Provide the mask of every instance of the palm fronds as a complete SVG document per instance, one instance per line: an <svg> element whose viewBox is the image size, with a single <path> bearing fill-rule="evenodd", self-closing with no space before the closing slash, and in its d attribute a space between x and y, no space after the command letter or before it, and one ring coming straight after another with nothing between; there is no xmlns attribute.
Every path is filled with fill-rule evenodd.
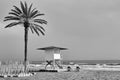
<svg viewBox="0 0 120 80"><path fill-rule="evenodd" d="M21 24L21 22L13 22L5 26L5 28L11 27Z"/></svg>
<svg viewBox="0 0 120 80"><path fill-rule="evenodd" d="M18 22L13 22L7 25L5 28L9 27L7 26L12 27L18 25L17 23L24 24L26 22L30 24L28 27L30 28L32 33L34 33L34 32L38 35L39 35L39 31L42 35L46 35L44 33L45 30L40 24L47 24L47 21L42 19L37 18L39 19L35 19L40 16L44 15L44 14L39 12L36 8L32 8L33 4L29 4L31 5L29 7L26 2L22 3L24 2L20 1L20 8L14 5L13 7L15 8L10 10L12 11L9 12L9 15L4 18L4 21L16 21ZM36 24L37 22L38 24ZM24 27L26 27L25 25Z"/></svg>
<svg viewBox="0 0 120 80"><path fill-rule="evenodd" d="M47 21L46 21L42 19L34 19L34 22L42 24L47 24Z"/></svg>

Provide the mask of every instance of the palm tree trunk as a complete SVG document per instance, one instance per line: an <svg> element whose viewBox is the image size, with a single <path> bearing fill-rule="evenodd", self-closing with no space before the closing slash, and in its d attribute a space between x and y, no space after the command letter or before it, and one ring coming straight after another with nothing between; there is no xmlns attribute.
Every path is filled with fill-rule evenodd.
<svg viewBox="0 0 120 80"><path fill-rule="evenodd" d="M24 70L26 73L27 67L27 49L28 37L28 25L24 24L25 29L23 30L25 30L24 39L25 43L24 54Z"/></svg>

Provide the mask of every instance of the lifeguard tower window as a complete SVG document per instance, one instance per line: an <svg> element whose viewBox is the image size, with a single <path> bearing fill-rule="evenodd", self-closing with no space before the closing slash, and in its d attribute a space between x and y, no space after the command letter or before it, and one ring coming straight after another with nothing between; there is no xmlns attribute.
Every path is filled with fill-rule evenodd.
<svg viewBox="0 0 120 80"><path fill-rule="evenodd" d="M55 55L54 53L54 59L56 60L60 60L61 59L61 55L56 53Z"/></svg>

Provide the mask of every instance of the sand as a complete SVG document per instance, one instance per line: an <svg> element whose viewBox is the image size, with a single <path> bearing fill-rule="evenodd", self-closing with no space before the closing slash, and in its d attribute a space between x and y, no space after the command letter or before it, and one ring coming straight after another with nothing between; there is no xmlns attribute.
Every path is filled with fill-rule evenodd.
<svg viewBox="0 0 120 80"><path fill-rule="evenodd" d="M33 76L28 77L14 78L0 78L0 80L120 80L120 72L118 71L95 71L87 70L83 70L79 72L60 72L56 73L50 72L40 72Z"/></svg>

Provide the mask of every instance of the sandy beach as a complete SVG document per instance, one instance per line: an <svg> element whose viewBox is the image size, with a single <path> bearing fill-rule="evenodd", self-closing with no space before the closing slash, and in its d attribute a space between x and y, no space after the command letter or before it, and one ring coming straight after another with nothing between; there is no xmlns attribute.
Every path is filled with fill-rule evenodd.
<svg viewBox="0 0 120 80"><path fill-rule="evenodd" d="M0 78L0 80L120 80L120 72L118 71L97 71L93 70L95 71L89 70L82 70L79 72L53 72L55 73L51 72L40 72L33 76L27 77L13 78Z"/></svg>

